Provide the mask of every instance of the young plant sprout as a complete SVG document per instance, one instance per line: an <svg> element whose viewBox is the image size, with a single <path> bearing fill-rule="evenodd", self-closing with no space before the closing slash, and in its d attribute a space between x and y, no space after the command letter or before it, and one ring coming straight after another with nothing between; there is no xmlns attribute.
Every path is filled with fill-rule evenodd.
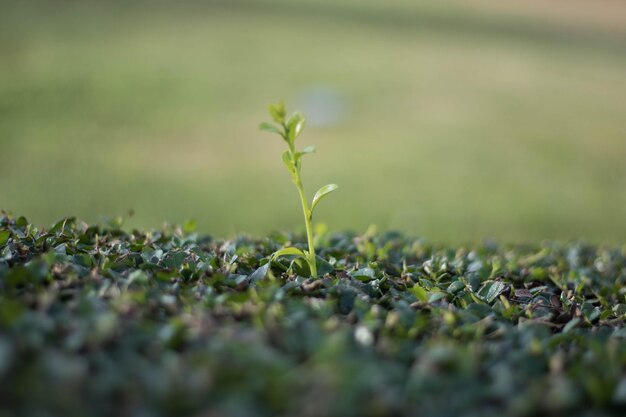
<svg viewBox="0 0 626 417"><path fill-rule="evenodd" d="M289 147L282 155L282 161L286 166L298 191L303 212L308 243L308 251L304 251L294 247L289 247L278 250L272 255L272 259L282 256L293 255L304 259L309 267L311 277L317 278L317 268L312 227L313 210L322 198L338 188L337 184L329 184L322 187L316 192L309 206L302 182L301 175L302 157L307 154L315 152L315 146L308 146L301 150L296 150L295 142L305 126L305 118L302 113L296 112L288 118L284 104L281 100L281 103L269 105L269 112L275 124L265 122L260 125L261 130L266 131L280 135Z"/></svg>

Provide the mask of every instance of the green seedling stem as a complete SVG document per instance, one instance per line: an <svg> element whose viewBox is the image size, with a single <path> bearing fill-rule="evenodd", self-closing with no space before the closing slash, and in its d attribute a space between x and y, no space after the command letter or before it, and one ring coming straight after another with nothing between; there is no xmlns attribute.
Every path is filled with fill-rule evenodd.
<svg viewBox="0 0 626 417"><path fill-rule="evenodd" d="M281 256L294 255L303 259L307 262L311 277L317 278L317 266L312 225L313 211L320 200L325 196L339 187L335 184L328 184L322 187L317 191L309 205L303 185L301 176L302 156L315 152L313 145L298 151L295 146L295 141L302 131L306 121L301 112L295 112L288 119L284 103L269 105L269 113L275 123L262 123L259 129L280 135L289 147L282 155L283 162L289 171L293 183L298 190L304 218L308 247L308 251L303 251L294 247L284 248L274 253L272 259Z"/></svg>

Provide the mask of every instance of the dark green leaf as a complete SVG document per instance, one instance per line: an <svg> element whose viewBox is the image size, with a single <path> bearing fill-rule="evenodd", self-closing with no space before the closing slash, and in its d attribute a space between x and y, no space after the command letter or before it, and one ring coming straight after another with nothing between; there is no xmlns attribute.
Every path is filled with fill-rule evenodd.
<svg viewBox="0 0 626 417"><path fill-rule="evenodd" d="M270 264L270 262L266 262L266 263L255 270L249 277L249 281L254 284L261 280L265 278L268 272Z"/></svg>
<svg viewBox="0 0 626 417"><path fill-rule="evenodd" d="M316 256L316 264L318 275L323 275L328 274L334 272L334 267L327 261L321 257L320 256Z"/></svg>
<svg viewBox="0 0 626 417"><path fill-rule="evenodd" d="M374 270L370 268L366 267L367 268L362 268L350 273L351 276L356 279L360 281L370 281L376 279L376 275Z"/></svg>

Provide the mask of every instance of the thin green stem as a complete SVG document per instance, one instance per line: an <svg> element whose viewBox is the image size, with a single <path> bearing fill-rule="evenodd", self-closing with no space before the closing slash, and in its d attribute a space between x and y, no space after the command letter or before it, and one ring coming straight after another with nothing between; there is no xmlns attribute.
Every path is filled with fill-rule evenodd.
<svg viewBox="0 0 626 417"><path fill-rule="evenodd" d="M313 235L311 221L311 212L306 197L300 174L300 169L296 166L294 174L294 182L298 190L302 207L304 218L309 249L308 258L308 262L311 275L312 278L317 278L316 258L313 239ZM295 165L295 156L292 152L292 157Z"/></svg>

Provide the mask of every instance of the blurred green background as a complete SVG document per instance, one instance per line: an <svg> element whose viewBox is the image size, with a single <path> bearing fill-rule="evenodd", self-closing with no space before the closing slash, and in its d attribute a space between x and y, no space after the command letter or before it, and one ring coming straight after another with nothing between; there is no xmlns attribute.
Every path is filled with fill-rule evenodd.
<svg viewBox="0 0 626 417"><path fill-rule="evenodd" d="M583 238L591 241L626 242L626 9L620 1L490 2L436 2L349 0L234 0L201 2L2 1L0 5L0 207L44 226L68 214L92 221L136 211L128 226L160 227L162 223L197 219L200 231L221 235L302 228L297 195L279 158L285 143L256 129L266 118L266 105L281 98L308 114L310 122L299 143L317 145L318 153L306 159L303 171L308 193L328 182L337 182L341 189L322 203L316 217L334 230L364 230L370 224L449 243L492 237L505 241Z"/></svg>

